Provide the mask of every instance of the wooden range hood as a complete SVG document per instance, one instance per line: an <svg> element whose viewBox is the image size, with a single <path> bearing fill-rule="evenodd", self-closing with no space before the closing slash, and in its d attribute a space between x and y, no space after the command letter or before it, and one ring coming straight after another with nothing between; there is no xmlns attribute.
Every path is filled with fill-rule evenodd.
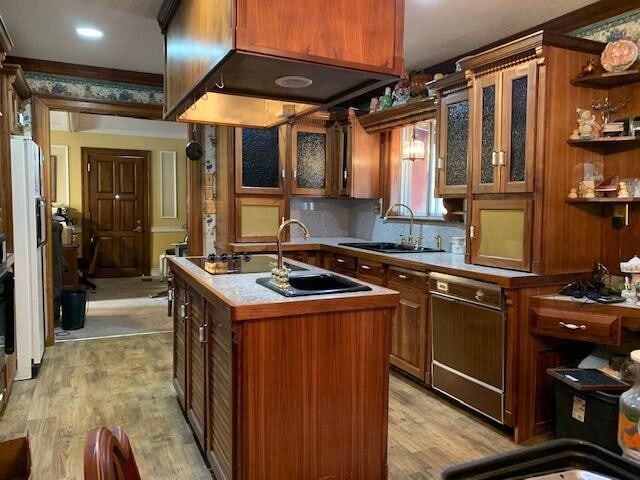
<svg viewBox="0 0 640 480"><path fill-rule="evenodd" d="M269 128L320 109L336 105L392 82L403 72L403 40L404 0L165 0L158 15L158 21L165 37L164 118L186 122ZM275 82L294 82L294 88L279 85ZM300 87L296 83L304 84L305 79L312 81L308 86Z"/></svg>

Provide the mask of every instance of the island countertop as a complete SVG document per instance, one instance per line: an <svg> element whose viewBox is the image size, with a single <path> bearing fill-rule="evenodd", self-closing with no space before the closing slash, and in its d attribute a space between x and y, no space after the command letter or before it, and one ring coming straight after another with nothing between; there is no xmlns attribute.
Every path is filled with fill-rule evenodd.
<svg viewBox="0 0 640 480"><path fill-rule="evenodd" d="M256 279L269 276L271 272L212 275L185 257L169 257L170 265L183 276L192 280L191 285L197 288L204 296L214 297L229 307L232 321L240 321L289 315L302 315L332 311L336 312L377 308L391 308L397 306L400 295L394 291L359 280L359 283L369 286L371 290L367 291L294 297L285 297L257 283ZM324 269L287 259L288 263L303 267L307 271L293 272L290 276L314 272L328 272ZM275 262L276 257L272 256Z"/></svg>
<svg viewBox="0 0 640 480"><path fill-rule="evenodd" d="M540 275L532 273L465 263L465 255L456 255L445 252L411 253L382 253L340 245L342 243L369 242L361 239L348 237L313 237L309 240L295 239L283 243L283 251L321 250L336 253L350 255L399 267L427 272L439 272L483 281L492 282L506 288L517 288L550 284L567 283L579 278L586 272L578 272L574 274ZM240 252L262 252L275 251L275 243L263 242L265 243L230 243L222 246L221 251Z"/></svg>

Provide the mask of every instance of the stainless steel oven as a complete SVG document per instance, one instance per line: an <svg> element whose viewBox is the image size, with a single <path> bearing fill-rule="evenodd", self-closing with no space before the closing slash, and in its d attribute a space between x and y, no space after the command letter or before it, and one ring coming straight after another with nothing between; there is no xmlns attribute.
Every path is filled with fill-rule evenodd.
<svg viewBox="0 0 640 480"><path fill-rule="evenodd" d="M504 422L506 316L504 312L504 301L501 289L498 285L433 272L429 279L431 299L432 357L432 384L433 388L457 400L471 408L503 424Z"/></svg>

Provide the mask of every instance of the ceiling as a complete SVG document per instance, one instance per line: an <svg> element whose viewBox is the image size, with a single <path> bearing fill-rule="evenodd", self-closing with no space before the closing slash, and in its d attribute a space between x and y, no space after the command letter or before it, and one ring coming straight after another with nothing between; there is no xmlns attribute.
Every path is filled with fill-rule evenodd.
<svg viewBox="0 0 640 480"><path fill-rule="evenodd" d="M163 50L162 37L155 18L163 0L0 0L0 12L16 45L10 54L17 56L153 73L163 73ZM524 2L509 0L406 0L405 19L405 49L406 65L409 70L433 65L544 22L591 3L596 0L541 0ZM104 38L99 41L80 40L74 30L79 25L94 26L104 31Z"/></svg>
<svg viewBox="0 0 640 480"><path fill-rule="evenodd" d="M130 136L138 136L160 138L182 139L186 141L187 137L187 125L167 121L138 119L134 118L56 111L50 111L50 128L54 131L94 133Z"/></svg>

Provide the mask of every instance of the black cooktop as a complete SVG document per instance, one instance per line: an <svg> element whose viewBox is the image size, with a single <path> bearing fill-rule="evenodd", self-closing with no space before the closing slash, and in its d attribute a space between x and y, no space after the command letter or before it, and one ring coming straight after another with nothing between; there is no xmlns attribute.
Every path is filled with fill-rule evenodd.
<svg viewBox="0 0 640 480"><path fill-rule="evenodd" d="M213 275L224 274L265 273L271 272L276 263L276 259L270 255L229 254L212 255L205 257L188 257L189 261ZM284 265L292 271L303 271L307 269L284 262Z"/></svg>

